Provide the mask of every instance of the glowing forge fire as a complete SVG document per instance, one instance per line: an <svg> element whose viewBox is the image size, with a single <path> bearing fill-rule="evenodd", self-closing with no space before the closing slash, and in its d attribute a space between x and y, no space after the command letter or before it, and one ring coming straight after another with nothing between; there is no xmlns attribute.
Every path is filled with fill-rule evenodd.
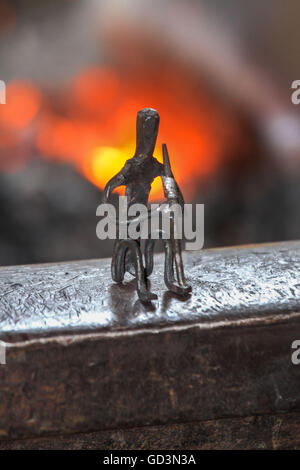
<svg viewBox="0 0 300 470"><path fill-rule="evenodd" d="M23 82L13 82L7 85L7 104L0 107L0 147L1 169L13 168L22 161L26 161L35 150L44 158L71 163L94 184L102 189L110 178L121 169L127 159L133 156L135 147L135 122L137 110L146 107L153 107L159 111L161 118L159 134L155 155L162 162L161 143L166 142L170 151L173 171L187 199L192 197L199 178L213 172L228 153L229 155L238 140L238 132L234 118L218 106L207 95L191 86L187 78L177 76L172 73L159 83L159 88L149 80L120 77L112 70L105 68L92 68L84 71L74 78L67 88L51 99L49 94L45 96L35 85ZM163 197L160 180L153 182L151 196L155 199Z"/></svg>

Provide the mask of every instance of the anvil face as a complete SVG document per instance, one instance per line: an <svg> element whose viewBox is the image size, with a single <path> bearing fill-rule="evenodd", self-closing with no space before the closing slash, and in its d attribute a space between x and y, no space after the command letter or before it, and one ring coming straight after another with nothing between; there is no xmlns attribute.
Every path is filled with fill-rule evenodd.
<svg viewBox="0 0 300 470"><path fill-rule="evenodd" d="M159 115L157 111L151 108L145 108L138 112L137 116L136 131L136 151L135 156L152 156L155 146L158 132L159 124Z"/></svg>

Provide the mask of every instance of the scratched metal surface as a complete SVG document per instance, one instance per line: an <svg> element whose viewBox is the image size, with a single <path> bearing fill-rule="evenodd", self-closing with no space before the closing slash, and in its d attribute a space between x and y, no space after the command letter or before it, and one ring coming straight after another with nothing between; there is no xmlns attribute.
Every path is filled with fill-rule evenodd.
<svg viewBox="0 0 300 470"><path fill-rule="evenodd" d="M0 268L0 339L10 341L60 334L63 333L140 328L195 322L204 327L237 323L254 319L266 320L278 316L281 320L300 311L300 241L275 244L228 248L186 253L184 257L186 276L193 289L192 295L185 301L166 291L163 279L163 256L159 255L156 259L154 273L151 277L151 291L158 293L158 300L146 307L137 298L132 277L122 286L114 284L110 277L110 260L94 260L45 265L6 267Z"/></svg>

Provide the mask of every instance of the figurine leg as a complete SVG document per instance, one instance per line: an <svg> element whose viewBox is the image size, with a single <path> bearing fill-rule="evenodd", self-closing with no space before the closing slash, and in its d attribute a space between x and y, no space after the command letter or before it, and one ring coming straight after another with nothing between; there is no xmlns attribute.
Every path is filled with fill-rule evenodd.
<svg viewBox="0 0 300 470"><path fill-rule="evenodd" d="M173 292L179 295L183 296L190 292L191 288L186 282L184 274L184 270L183 266L181 248L181 239L175 239L174 234L175 230L173 217L170 222L171 235L170 240L166 240L165 245L165 282L168 288ZM176 270L178 285L175 281L174 276L174 262L175 261Z"/></svg>
<svg viewBox="0 0 300 470"><path fill-rule="evenodd" d="M170 290L176 291L177 294L179 286L176 286L175 282L173 264L173 257L172 248L170 240L163 240L164 244L165 254L165 266L164 275L165 283ZM152 275L153 267L153 255L155 240L151 239L147 239L145 246L145 270L146 276Z"/></svg>
<svg viewBox="0 0 300 470"><path fill-rule="evenodd" d="M182 258L181 245L181 241L177 239L173 239L172 242L172 247L173 255L175 262L177 278L181 293L180 295L185 295L189 292L191 291L191 286L187 285L184 273Z"/></svg>
<svg viewBox="0 0 300 470"><path fill-rule="evenodd" d="M131 275L135 277L136 275L135 260L135 256L133 251L130 251L128 250L125 256L125 272L127 272L131 274ZM137 240L136 242L138 243Z"/></svg>
<svg viewBox="0 0 300 470"><path fill-rule="evenodd" d="M175 240L163 239L165 254L164 277L165 283L168 289L180 296L184 296L191 291L191 287L186 284L181 254L181 247L180 240ZM153 253L155 242L155 240L147 239L145 247L145 275L148 276L153 272ZM178 285L176 282L174 274L174 257L175 259L176 272L178 280Z"/></svg>
<svg viewBox="0 0 300 470"><path fill-rule="evenodd" d="M121 263L117 256L119 249L120 244L121 240L116 240L114 244L111 266L111 272L112 278L115 282L120 283L123 281L125 273L125 262Z"/></svg>
<svg viewBox="0 0 300 470"><path fill-rule="evenodd" d="M172 292L176 294L181 296L185 296L192 288L185 283L186 282L182 282L184 278L184 273L183 278L178 276L176 258L175 256L175 261L176 269L178 280L178 285L176 282L174 274L174 263L173 246L172 246L174 239L172 242L169 240L165 240L164 247L165 245L165 268L164 277L165 283L168 289ZM180 257L181 260L181 253L179 253ZM181 262L182 264L182 259Z"/></svg>
<svg viewBox="0 0 300 470"><path fill-rule="evenodd" d="M125 263L126 253L129 252L133 254L135 267L135 275L137 283L137 290L139 298L143 302L148 302L152 300L157 299L157 296L147 290L146 282L144 273L144 269L142 260L142 256L139 244L134 240L121 240L116 244L112 260L112 277L114 281L118 282L122 282L124 278L125 270Z"/></svg>
<svg viewBox="0 0 300 470"><path fill-rule="evenodd" d="M153 253L155 242L155 240L149 239L147 239L145 245L145 273L146 277L147 277L151 275L153 271Z"/></svg>

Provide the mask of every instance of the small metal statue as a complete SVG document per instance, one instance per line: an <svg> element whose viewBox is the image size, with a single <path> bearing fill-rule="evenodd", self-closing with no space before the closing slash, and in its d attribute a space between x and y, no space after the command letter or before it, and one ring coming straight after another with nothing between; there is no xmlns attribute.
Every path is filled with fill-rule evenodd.
<svg viewBox="0 0 300 470"><path fill-rule="evenodd" d="M126 185L126 195L129 206L136 203L147 205L152 182L157 176L161 177L168 205L179 204L183 208L184 202L183 197L171 171L167 147L163 143L163 154L164 164L159 163L153 156L159 125L159 113L155 110L148 107L138 112L137 117L136 151L132 159L127 160L122 170L113 177L107 184L104 190L104 202L107 202L112 191L122 185ZM122 282L126 271L136 277L138 297L143 302L148 302L157 298L156 294L148 292L146 279L153 271L153 253L155 240L148 238L145 244L145 268L144 266L140 240L126 239L117 239L114 246L111 269L113 280L118 283ZM181 252L181 240L174 238L174 216L170 210L170 239L163 239L165 254L165 266L164 277L165 283L169 290L178 295L185 296L191 291L191 287L186 284ZM174 274L174 261L176 266L177 283Z"/></svg>

